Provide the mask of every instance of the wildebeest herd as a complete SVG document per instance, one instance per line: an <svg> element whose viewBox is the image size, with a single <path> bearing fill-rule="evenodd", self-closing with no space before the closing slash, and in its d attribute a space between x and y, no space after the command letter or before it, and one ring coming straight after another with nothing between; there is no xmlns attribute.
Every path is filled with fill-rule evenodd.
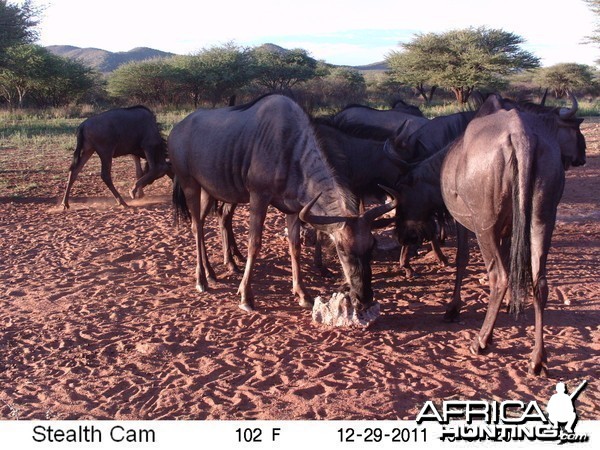
<svg viewBox="0 0 600 450"><path fill-rule="evenodd" d="M354 104L328 119L313 119L290 97L270 93L244 105L194 111L174 127L165 143L153 113L144 107L114 109L88 119L81 124L62 206L68 208L69 190L86 161L96 151L102 162L102 177L120 205L127 206L112 184L110 173L112 157L131 154L136 162L137 179L130 196L140 196L143 187L167 173L173 177L173 200L177 219L190 218L197 251L196 289L204 293L215 275L207 256L203 227L207 215L215 209L219 214L225 263L232 271L237 269L233 256L239 256L231 224L236 204L249 203L248 253L239 290L241 309L253 311L252 269L260 250L263 226L269 205L286 214L293 288L301 306L311 308L314 302L303 282L300 267L301 225L306 224L332 239L344 273L343 289L358 312L369 307L376 297L371 284L371 260L375 241L371 230L393 224L395 236L402 247L401 262L408 276L413 275L408 260L410 247L430 240L440 262L446 262L438 243L449 222L456 222L457 248L455 288L444 318L449 321L457 320L461 306L460 289L468 261L468 231L475 233L488 273L490 297L484 324L469 349L478 354L490 343L496 317L504 299L508 297L511 309L518 313L531 289L535 314L535 344L528 370L533 374L548 373L543 340L543 310L547 300L546 262L565 178L565 169L585 164L585 143L575 97L569 109L509 100L494 94L479 97L476 110L428 120L416 107L400 102L393 109L382 111ZM147 159L146 170L141 170L139 158Z"/></svg>

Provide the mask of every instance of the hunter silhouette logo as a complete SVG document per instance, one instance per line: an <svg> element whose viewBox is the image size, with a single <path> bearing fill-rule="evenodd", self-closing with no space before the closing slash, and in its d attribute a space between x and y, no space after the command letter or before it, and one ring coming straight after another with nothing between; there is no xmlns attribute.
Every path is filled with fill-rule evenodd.
<svg viewBox="0 0 600 450"><path fill-rule="evenodd" d="M459 441L495 441L499 442L518 441L557 441L562 444L570 442L589 442L589 434L575 434L574 428L578 418L574 403L587 384L584 380L571 394L567 394L567 385L562 382L556 383L555 392L549 399L545 413L536 400L527 402L516 400L493 401L483 400L446 400L438 407L431 401L426 401L416 419L417 424L428 421L436 422L442 426L440 440L452 442Z"/></svg>
<svg viewBox="0 0 600 450"><path fill-rule="evenodd" d="M578 417L574 406L574 402L586 385L588 381L584 380L572 394L567 394L565 383L561 382L557 383L556 388L556 393L551 396L546 409L550 422L558 429L560 428L560 424L565 424L564 429L566 433L571 434L575 433L573 429Z"/></svg>

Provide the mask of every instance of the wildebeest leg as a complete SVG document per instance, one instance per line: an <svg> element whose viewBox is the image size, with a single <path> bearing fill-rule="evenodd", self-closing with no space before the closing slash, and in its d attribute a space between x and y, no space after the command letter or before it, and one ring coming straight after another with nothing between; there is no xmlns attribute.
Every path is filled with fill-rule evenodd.
<svg viewBox="0 0 600 450"><path fill-rule="evenodd" d="M248 255L243 277L238 289L241 299L239 307L244 310L250 312L254 310L254 296L251 287L251 279L254 262L260 251L263 227L268 207L270 201L270 197L256 193L251 193L249 205L249 226Z"/></svg>
<svg viewBox="0 0 600 450"><path fill-rule="evenodd" d="M440 241L438 237L439 236L433 236L431 240L431 244L432 250L439 264L443 266L448 266L448 261L444 254L443 253L440 246Z"/></svg>
<svg viewBox="0 0 600 450"><path fill-rule="evenodd" d="M332 277L333 275L331 271L326 267L323 261L323 250L324 240L327 239L327 235L319 230L316 230L316 234L315 241L313 261L314 266L318 269L323 277Z"/></svg>
<svg viewBox="0 0 600 450"><path fill-rule="evenodd" d="M555 218L550 218L543 221L534 221L531 242L531 250L533 285L533 300L535 319L535 343L531 358L529 372L538 376L542 371L548 377L547 356L544 346L543 333L543 313L547 300L549 291L546 276L546 263L551 241L552 232L554 227Z"/></svg>
<svg viewBox="0 0 600 450"><path fill-rule="evenodd" d="M300 236L301 222L298 217L298 214L288 214L286 218L288 233L289 250L291 259L292 268L293 294L298 295L300 306L306 308L312 308L313 304L313 300L306 294L302 279L300 264L301 246L301 240Z"/></svg>
<svg viewBox="0 0 600 450"><path fill-rule="evenodd" d="M132 155L132 158L134 162L136 173L136 180L139 180L144 174L144 172L141 165L140 159L138 156ZM143 189L139 189L136 193L137 197L139 198L143 198L144 194ZM129 192L131 193L133 199L133 192Z"/></svg>
<svg viewBox="0 0 600 450"><path fill-rule="evenodd" d="M206 250L206 246L204 238L203 229L206 218L212 209L215 201L204 189L201 189L200 198L200 208L198 232L201 233L202 238L201 240L200 255L201 257L205 275L207 280L211 282L217 282L217 277L209 261Z"/></svg>
<svg viewBox="0 0 600 450"><path fill-rule="evenodd" d="M462 281L466 273L466 269L469 259L469 250L468 235L469 231L463 226L458 223L456 224L457 236L456 276L452 300L448 305L443 319L447 322L455 322L459 320L460 311L462 304L460 290L461 292Z"/></svg>
<svg viewBox="0 0 600 450"><path fill-rule="evenodd" d="M221 205L217 211L219 219L219 223L223 245L224 263L227 266L230 273L240 273L241 271L235 262L234 257L238 258L238 261L243 261L243 257L237 246L232 227L232 218L237 204L221 203Z"/></svg>
<svg viewBox="0 0 600 450"><path fill-rule="evenodd" d="M76 163L77 164L72 165L69 171L67 186L61 204L65 210L69 208L69 197L71 188L77 178L78 175L84 166L93 154L94 150L90 148L83 148L81 154Z"/></svg>
<svg viewBox="0 0 600 450"><path fill-rule="evenodd" d="M489 280L490 297L483 325L479 333L474 339L470 347L471 353L478 354L485 350L492 336L493 329L497 318L498 312L508 288L508 274L507 265L510 248L506 240L502 244L495 235L496 233L492 228L484 232L477 235L479 246L488 272Z"/></svg>
<svg viewBox="0 0 600 450"><path fill-rule="evenodd" d="M184 188L187 206L189 210L192 222L191 229L195 239L196 247L196 257L197 261L196 270L196 289L201 293L202 293L208 290L208 284L203 266L202 249L204 244L203 241L204 238L200 219L201 215L200 211L201 189L197 184L195 187L188 187Z"/></svg>
<svg viewBox="0 0 600 450"><path fill-rule="evenodd" d="M399 260L400 266L404 269L405 273L405 277L408 279L412 279L415 275L414 271L411 266L409 261L410 259L410 245L402 245L401 247Z"/></svg>
<svg viewBox="0 0 600 450"><path fill-rule="evenodd" d="M111 174L112 164L112 152L109 154L99 152L101 163L101 177L119 204L124 207L128 206L116 189L113 183Z"/></svg>
<svg viewBox="0 0 600 450"><path fill-rule="evenodd" d="M169 167L167 163L161 160L158 164L154 162L153 155L146 152L147 168L144 175L137 180L133 188L131 189L130 194L134 199L140 190L147 185L151 184L157 179L165 175L169 171Z"/></svg>

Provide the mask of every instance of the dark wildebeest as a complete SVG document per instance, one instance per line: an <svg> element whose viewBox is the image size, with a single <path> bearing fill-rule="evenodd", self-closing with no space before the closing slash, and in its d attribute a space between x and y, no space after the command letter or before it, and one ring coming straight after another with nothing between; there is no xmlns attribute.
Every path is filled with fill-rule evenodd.
<svg viewBox="0 0 600 450"><path fill-rule="evenodd" d="M424 117L420 109L416 106L407 103L401 99L397 99L392 105L393 110L406 112L415 116L422 117Z"/></svg>
<svg viewBox="0 0 600 450"><path fill-rule="evenodd" d="M89 118L80 124L77 131L77 145L73 155L73 159L69 172L68 182L62 202L64 209L69 208L69 196L70 190L79 173L95 151L101 159L101 177L112 193L119 204L123 206L128 206L114 186L111 175L112 159L124 155L132 155L136 164L136 182L130 193L133 199L140 193L144 186L150 184L168 172L166 141L162 137L154 114L147 108L143 106L113 109ZM139 158L146 158L147 166L143 172L139 163Z"/></svg>
<svg viewBox="0 0 600 450"><path fill-rule="evenodd" d="M287 214L288 237L292 263L293 293L299 296L301 306L312 307L312 301L305 291L301 278L299 261L301 220L332 236L350 289L349 296L356 309L361 310L373 303L370 260L374 239L370 231L376 218L395 207L395 203L379 206L359 216L357 202L348 189L340 183L321 150L308 116L292 99L279 95L267 95L245 105L212 110L197 110L175 126L168 139L169 154L176 180L172 194L177 211L184 212L189 208L192 220L192 229L196 239L197 254L196 287L201 292L207 289L207 282L203 267L204 244L203 223L213 199L231 204L250 203L248 255L244 274L238 290L241 297L240 307L250 312L254 307L254 298L251 287L252 268L260 250L263 225L269 204Z"/></svg>
<svg viewBox="0 0 600 450"><path fill-rule="evenodd" d="M316 129L325 154L337 173L341 174L348 182L350 189L357 197L362 199L368 196L382 198L386 193L380 186L396 185L404 171L393 164L384 148L385 142L379 140L360 138L342 131L330 121L316 120ZM414 272L409 262L409 248L404 242L399 242L401 246L400 262L408 279L413 276ZM441 264L446 265L447 260L441 251L436 234L432 234L430 238L435 256ZM314 261L318 267L323 266L319 258ZM408 244L416 244L415 241Z"/></svg>
<svg viewBox="0 0 600 450"><path fill-rule="evenodd" d="M403 161L410 162L422 161L426 159L442 149L461 135L475 115L476 111L467 111L434 118L412 133L408 133L404 127L400 127L395 133L393 149Z"/></svg>
<svg viewBox="0 0 600 450"><path fill-rule="evenodd" d="M334 115L333 120L334 124L340 129L358 136L372 139L383 140L393 137L397 129L402 126L406 133L412 133L429 121L427 118L417 116L405 111L391 110L379 110L362 105L349 105L341 111ZM360 132L366 130L366 134Z"/></svg>
<svg viewBox="0 0 600 450"><path fill-rule="evenodd" d="M313 124L320 147L327 161L331 165L335 172L345 183L355 197L362 201L366 198L375 198L379 200L384 200L387 193L381 186L388 186L396 184L402 174L401 170L390 161L383 148L385 142L376 140L360 138L345 132L336 127L330 119L314 119ZM227 206L234 209L235 205L226 205L225 211L219 213L219 222L221 230L223 245L224 261L230 272L238 271L234 262L234 255L239 259L239 252L236 247L227 248L236 244L231 227L231 216L234 210L227 210ZM321 247L323 233L317 231L317 238L315 244L314 264L324 274L330 273L323 263ZM408 277L412 277L413 271L409 263L407 250L403 245L400 261ZM203 257L206 278L210 281L215 279L215 273L206 257ZM447 260L441 252L439 244L432 245L440 263L447 264ZM383 226L388 221L377 221Z"/></svg>
<svg viewBox="0 0 600 450"><path fill-rule="evenodd" d="M440 203L440 197L457 223L458 246L456 282L452 301L446 313L446 319L456 318L460 308L460 288L468 260L467 229L475 233L488 271L490 290L490 301L483 326L470 348L473 353L480 353L488 345L502 300L510 288L511 310L520 311L529 284L533 287L535 318L535 346L531 357L530 372L537 374L543 371L547 373L547 359L543 344L543 309L547 300L546 261L556 216L556 211L564 187L564 170L571 165L577 166L585 163L585 141L579 127L583 119L576 119L577 103L574 98L572 110L561 110L503 102L498 96L490 96L459 139L421 164L419 168L422 177L431 187L431 199L420 198L419 204Z"/></svg>

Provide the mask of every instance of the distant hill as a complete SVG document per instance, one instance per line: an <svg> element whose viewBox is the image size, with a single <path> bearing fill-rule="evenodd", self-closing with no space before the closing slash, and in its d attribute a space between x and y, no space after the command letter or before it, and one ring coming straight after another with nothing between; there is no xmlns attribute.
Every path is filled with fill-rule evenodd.
<svg viewBox="0 0 600 450"><path fill-rule="evenodd" d="M367 65L358 66L354 66L353 68L362 72L363 71L385 71L389 70L389 66L388 65L385 61L381 61L381 62L372 63Z"/></svg>
<svg viewBox="0 0 600 450"><path fill-rule="evenodd" d="M156 58L167 58L175 55L175 54L145 47L135 48L126 52L112 52L105 50L94 48L83 48L67 45L55 45L46 47L47 50L56 55L81 61L84 64L103 73L109 73L113 71L121 65L131 62L140 61ZM371 63L373 64L352 67L362 72L377 71L384 71L388 70L388 65L384 62ZM289 52L289 50L275 44L269 43L265 43L257 48L263 48L272 52L284 53Z"/></svg>
<svg viewBox="0 0 600 450"><path fill-rule="evenodd" d="M72 59L77 59L86 65L103 73L108 73L113 71L121 65L127 63L134 61L141 61L156 58L165 58L173 56L175 54L144 47L135 48L126 52L112 52L95 48L82 48L66 45L46 46L47 50L56 55Z"/></svg>

